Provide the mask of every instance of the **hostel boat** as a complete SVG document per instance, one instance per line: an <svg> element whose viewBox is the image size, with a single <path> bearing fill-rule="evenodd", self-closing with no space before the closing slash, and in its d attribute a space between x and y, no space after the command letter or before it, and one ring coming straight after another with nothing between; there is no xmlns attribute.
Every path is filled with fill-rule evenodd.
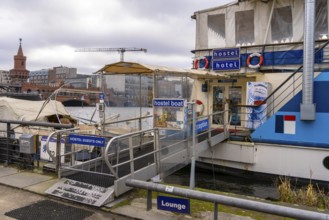
<svg viewBox="0 0 329 220"><path fill-rule="evenodd" d="M196 22L196 46L193 52L195 56L193 68L207 70L225 75L227 78L217 80L205 78L200 84L206 89L198 88L196 98L203 101L210 112L225 110L229 110L230 135L229 139L214 146L205 152L199 154L198 161L200 166L240 175L245 175L253 178L258 174L264 176L273 175L294 177L305 180L329 181L329 137L327 133L329 121L329 108L327 95L329 86L328 31L329 23L328 19L329 3L325 0L309 1L277 0L257 1L243 1L239 0L219 7L207 9L195 12L192 17Z"/></svg>

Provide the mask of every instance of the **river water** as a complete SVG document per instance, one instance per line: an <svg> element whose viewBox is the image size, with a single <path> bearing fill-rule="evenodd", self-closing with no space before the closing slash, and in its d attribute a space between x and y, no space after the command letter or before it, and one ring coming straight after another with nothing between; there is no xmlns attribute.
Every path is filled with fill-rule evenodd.
<svg viewBox="0 0 329 220"><path fill-rule="evenodd" d="M201 188L217 190L224 192L239 194L239 195L252 196L267 199L278 199L277 189L274 185L274 182L261 182L237 176L233 176L201 169L196 169L195 180L195 186ZM141 115L152 114L152 108L142 108L142 109L135 107L108 107L106 110L106 118L113 115L120 114L119 120L129 118L139 117ZM165 178L164 182L170 184L176 184L185 186L189 186L190 178L190 166L188 166ZM70 114L79 118L90 120L93 114L95 107L66 107ZM143 121L143 129L151 128L153 124L152 118ZM97 110L93 119L95 122L99 122L99 115ZM124 125L126 126L137 127L137 121Z"/></svg>

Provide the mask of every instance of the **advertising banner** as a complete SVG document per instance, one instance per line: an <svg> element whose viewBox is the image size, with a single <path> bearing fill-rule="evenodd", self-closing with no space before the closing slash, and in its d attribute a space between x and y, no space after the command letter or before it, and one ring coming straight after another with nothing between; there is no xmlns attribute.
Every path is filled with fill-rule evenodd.
<svg viewBox="0 0 329 220"><path fill-rule="evenodd" d="M246 99L247 97L246 104L249 105L257 105L267 98L267 97L269 93L269 83L265 82L247 82L247 94ZM266 119L267 112L266 107L267 109L267 104L265 103L258 107L248 108L246 118L247 122L246 127L248 128L255 129L265 122L267 118Z"/></svg>
<svg viewBox="0 0 329 220"><path fill-rule="evenodd" d="M51 161L52 161L52 159L48 153L47 154L46 147L46 142L48 137L46 136L42 136L41 138L41 142L40 157L42 160ZM56 155L57 152L56 151L57 139L55 138L51 138L49 142L49 149L52 154ZM63 155L64 152L64 145L65 141L63 138L61 141L60 150ZM64 163L64 157L61 157L61 163Z"/></svg>

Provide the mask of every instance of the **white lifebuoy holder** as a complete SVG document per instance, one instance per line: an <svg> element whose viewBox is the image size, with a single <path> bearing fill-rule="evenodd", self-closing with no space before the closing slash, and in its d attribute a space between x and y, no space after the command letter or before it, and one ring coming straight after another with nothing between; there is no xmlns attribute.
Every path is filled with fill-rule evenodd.
<svg viewBox="0 0 329 220"><path fill-rule="evenodd" d="M204 110L204 106L203 102L199 100L195 100L196 106L196 111L198 116L202 115Z"/></svg>
<svg viewBox="0 0 329 220"><path fill-rule="evenodd" d="M259 53L253 53L249 55L246 62L247 62L247 66L250 68L257 69L255 68L260 68L260 67L263 63L264 59L263 56ZM253 57L258 57L259 59L259 60L258 64L253 65L250 63Z"/></svg>

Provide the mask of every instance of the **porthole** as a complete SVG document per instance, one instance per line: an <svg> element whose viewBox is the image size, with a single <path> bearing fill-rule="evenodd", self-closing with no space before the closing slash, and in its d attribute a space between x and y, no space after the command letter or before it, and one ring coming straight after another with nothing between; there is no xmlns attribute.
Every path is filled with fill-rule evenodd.
<svg viewBox="0 0 329 220"><path fill-rule="evenodd" d="M324 167L328 169L329 169L329 156L328 156L324 158L323 163Z"/></svg>

